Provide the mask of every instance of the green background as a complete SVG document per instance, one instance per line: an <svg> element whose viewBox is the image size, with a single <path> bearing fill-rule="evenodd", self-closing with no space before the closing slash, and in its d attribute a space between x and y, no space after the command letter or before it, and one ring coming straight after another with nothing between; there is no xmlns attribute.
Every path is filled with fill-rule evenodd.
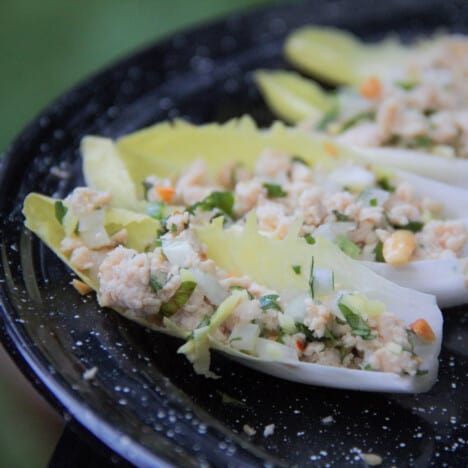
<svg viewBox="0 0 468 468"><path fill-rule="evenodd" d="M244 10L276 2L269 0L207 0L191 1L169 0L0 0L0 154L4 151L15 136L42 108L68 88L91 73L142 46L174 31L236 11ZM16 371L0 348L0 466L11 467L45 467L61 428L60 420L43 406L26 381Z"/></svg>

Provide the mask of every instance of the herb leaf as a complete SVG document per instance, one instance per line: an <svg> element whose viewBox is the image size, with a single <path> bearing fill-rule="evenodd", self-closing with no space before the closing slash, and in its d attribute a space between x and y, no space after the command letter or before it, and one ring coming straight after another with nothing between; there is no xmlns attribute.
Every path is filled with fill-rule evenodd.
<svg viewBox="0 0 468 468"><path fill-rule="evenodd" d="M410 231L414 233L420 232L423 228L424 226L424 222L418 221L411 221L405 225L401 225L393 224L392 225L395 229L406 230Z"/></svg>
<svg viewBox="0 0 468 468"><path fill-rule="evenodd" d="M232 218L233 214L234 196L232 192L226 192L214 191L202 200L194 204L187 208L187 210L190 214L194 214L195 210L199 208L204 211L209 211L215 209L219 210L228 216Z"/></svg>
<svg viewBox="0 0 468 468"><path fill-rule="evenodd" d="M379 240L373 250L373 252L375 256L375 261L378 262L385 263L385 259L383 255L383 243Z"/></svg>
<svg viewBox="0 0 468 468"><path fill-rule="evenodd" d="M388 191L389 192L395 192L396 188L392 185L387 177L383 177L377 180L377 185L384 190Z"/></svg>
<svg viewBox="0 0 468 468"><path fill-rule="evenodd" d="M349 216L345 214L338 211L338 210L334 210L332 211L335 216L337 220L337 221L341 222L345 222L350 220Z"/></svg>
<svg viewBox="0 0 468 468"><path fill-rule="evenodd" d="M325 113L321 120L320 120L316 126L316 130L323 131L327 129L328 125L337 119L339 115L339 108L337 105L332 107L329 111Z"/></svg>
<svg viewBox="0 0 468 468"><path fill-rule="evenodd" d="M313 331L308 328L305 324L298 322L295 323L297 331L304 334L307 340L312 341L316 340L317 339L314 335Z"/></svg>
<svg viewBox="0 0 468 468"><path fill-rule="evenodd" d="M266 188L267 192L267 196L270 198L282 198L287 197L287 194L282 188L279 184L267 183L263 183L263 187Z"/></svg>
<svg viewBox="0 0 468 468"><path fill-rule="evenodd" d="M292 162L295 163L293 162L299 163L303 165L308 167L309 165L309 163L303 158L299 156L293 156L291 159Z"/></svg>
<svg viewBox="0 0 468 468"><path fill-rule="evenodd" d="M54 205L55 211L55 216L57 220L60 224L63 224L63 219L67 213L68 209L63 203L61 200L57 200Z"/></svg>
<svg viewBox="0 0 468 468"><path fill-rule="evenodd" d="M367 324L360 315L354 313L351 309L341 302L338 305L339 308L346 320L349 325L350 325L352 334L360 336L365 340L373 339L376 336L371 333L371 330Z"/></svg>
<svg viewBox="0 0 468 468"><path fill-rule="evenodd" d="M280 311L282 311L282 310L280 306L277 302L279 296L275 294L268 294L270 295L265 295L259 298L260 308L263 310L272 309Z"/></svg>
<svg viewBox="0 0 468 468"><path fill-rule="evenodd" d="M174 294L169 300L169 301L162 305L160 309L160 313L165 316L171 316L179 310L182 306L186 304L195 288L197 285L197 283L193 281L187 281L182 283Z"/></svg>
<svg viewBox="0 0 468 468"><path fill-rule="evenodd" d="M340 132L343 132L351 128L359 123L359 122L369 120L374 120L375 118L375 112L371 111L364 111L355 115L349 119L344 122L341 127Z"/></svg>
<svg viewBox="0 0 468 468"><path fill-rule="evenodd" d="M155 275L151 275L150 277L150 281L149 282L152 289L155 293L159 292L163 287L163 286L159 280Z"/></svg>
<svg viewBox="0 0 468 468"><path fill-rule="evenodd" d="M295 274L300 275L301 273L301 265L292 265L292 268Z"/></svg>

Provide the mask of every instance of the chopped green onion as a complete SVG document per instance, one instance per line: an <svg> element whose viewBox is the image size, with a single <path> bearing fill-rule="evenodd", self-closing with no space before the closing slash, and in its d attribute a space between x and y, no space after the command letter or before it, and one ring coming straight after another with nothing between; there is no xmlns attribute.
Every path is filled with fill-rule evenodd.
<svg viewBox="0 0 468 468"><path fill-rule="evenodd" d="M314 298L314 258L312 257L308 283L310 292L312 298Z"/></svg>
<svg viewBox="0 0 468 468"><path fill-rule="evenodd" d="M246 291L248 295L251 300L254 298L252 294L247 290L247 288L237 285L234 285L229 288L232 292L232 290L237 290Z"/></svg>
<svg viewBox="0 0 468 468"><path fill-rule="evenodd" d="M310 233L306 233L304 236L304 238L308 244L313 245L316 243L315 239Z"/></svg>
<svg viewBox="0 0 468 468"><path fill-rule="evenodd" d="M378 206L378 200L376 198L372 198L369 202L370 206L372 206L373 207Z"/></svg>
<svg viewBox="0 0 468 468"><path fill-rule="evenodd" d="M57 200L54 205L55 211L55 216L57 220L60 224L63 224L63 219L67 213L68 209L63 203L61 200Z"/></svg>
<svg viewBox="0 0 468 468"><path fill-rule="evenodd" d="M406 146L407 146L411 148L417 147L415 148L430 148L434 143L432 139L425 135L419 135L410 140L406 140L405 142Z"/></svg>
<svg viewBox="0 0 468 468"><path fill-rule="evenodd" d="M340 236L336 239L336 243L339 248L346 254L350 257L354 259L356 259L360 257L362 251L360 247L356 244L344 236Z"/></svg>
<svg viewBox="0 0 468 468"><path fill-rule="evenodd" d="M299 265L292 265L292 268L294 272L298 275L301 274L301 266Z"/></svg>
<svg viewBox="0 0 468 468"><path fill-rule="evenodd" d="M194 204L187 208L187 210L190 214L194 214L196 209L199 208L204 211L210 211L214 209L218 209L219 210L228 216L232 218L233 214L234 196L232 192L224 192L214 191L202 200Z"/></svg>
<svg viewBox="0 0 468 468"><path fill-rule="evenodd" d="M160 313L165 316L171 316L179 310L182 306L186 304L194 290L197 285L197 283L193 281L184 281L179 287L173 296L169 300L168 302L162 305L160 309Z"/></svg>
<svg viewBox="0 0 468 468"><path fill-rule="evenodd" d="M413 81L397 81L393 84L401 89L407 91L409 91L415 88L418 84L417 82Z"/></svg>
<svg viewBox="0 0 468 468"><path fill-rule="evenodd" d="M172 223L170 228L170 232L172 233L176 233L178 229L176 224Z"/></svg>
<svg viewBox="0 0 468 468"><path fill-rule="evenodd" d="M296 327L297 331L304 334L307 340L312 341L316 340L316 338L312 330L309 329L306 325L302 323L296 322Z"/></svg>
<svg viewBox="0 0 468 468"><path fill-rule="evenodd" d="M279 296L275 294L268 294L270 295L265 295L259 298L260 308L263 310L272 309L280 311L283 311L277 301L279 298Z"/></svg>
<svg viewBox="0 0 468 468"><path fill-rule="evenodd" d="M282 188L279 184L267 183L263 183L263 187L266 188L267 192L267 196L270 198L282 198L287 197L287 194Z"/></svg>

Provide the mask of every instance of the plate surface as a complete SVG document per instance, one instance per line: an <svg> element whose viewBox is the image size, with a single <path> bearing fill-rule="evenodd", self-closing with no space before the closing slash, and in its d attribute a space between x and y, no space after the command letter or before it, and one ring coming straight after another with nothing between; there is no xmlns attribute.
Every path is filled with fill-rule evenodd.
<svg viewBox="0 0 468 468"><path fill-rule="evenodd" d="M461 2L355 1L331 1L288 5L235 17L183 34L129 57L66 94L39 116L19 137L7 153L0 178L0 301L2 341L33 382L62 410L123 457L140 466L169 464L189 466L211 465L217 466L313 464L342 466L354 464L363 466L358 451L377 453L383 457L383 466L462 466L468 464L468 361L468 309L464 307L444 311L445 329L439 380L431 391L419 396L349 392L290 383L251 371L215 354L214 368L223 378L211 381L195 375L185 357L175 354L180 342L128 322L110 310L98 309L94 297L82 298L69 286L70 274L58 259L23 228L21 207L25 194L34 191L60 196L82 181L78 148L80 138L88 133L116 137L157 121L179 117L195 122L220 121L249 112L262 124L269 124L272 118L252 83L251 71L259 67L284 66L280 47L289 29L311 22L344 26L371 41L393 31L407 39L443 27L466 32L468 12ZM94 381L83 380L83 371L95 366L99 369ZM268 438L263 437L264 426L274 423L276 432ZM249 438L242 430L245 423L257 429L257 434Z"/></svg>

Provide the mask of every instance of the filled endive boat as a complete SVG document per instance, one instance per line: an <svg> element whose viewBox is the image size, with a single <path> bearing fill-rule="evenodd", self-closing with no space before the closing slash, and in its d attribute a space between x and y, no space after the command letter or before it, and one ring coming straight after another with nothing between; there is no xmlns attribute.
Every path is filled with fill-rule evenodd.
<svg viewBox="0 0 468 468"><path fill-rule="evenodd" d="M286 44L286 53L299 68L306 68L309 59L314 68L307 69L321 76L339 70L340 83L350 85L331 92L323 90L319 85L293 72L261 70L256 73L256 81L266 101L276 115L290 123L300 123L301 128L324 133L351 147L363 156L415 172L457 185L466 186L467 162L457 160L468 157L468 94L466 84L468 69L468 38L460 35L436 37L422 45L404 46L393 41L369 45L364 44L349 34L335 29L312 27L292 33ZM380 148L375 153L367 148ZM428 155L434 158L425 164Z"/></svg>
<svg viewBox="0 0 468 468"><path fill-rule="evenodd" d="M179 350L191 360L197 373L215 377L210 368L210 348L215 348L244 364L275 376L304 383L370 391L415 392L427 390L435 381L442 334L442 317L434 297L397 286L344 255L337 247L325 239L317 238L314 245L299 237L300 221L292 225L285 239L276 239L260 234L254 213L248 216L244 225L225 226L233 207L232 199L217 192L197 203L190 211L176 212L160 221L148 216L110 207L112 198L110 194L87 188L77 188L63 201L31 193L23 204L26 223L82 280L74 280L75 287L83 294L90 288L96 290L100 305L111 307L126 317L153 329L174 335L187 341ZM213 207L221 216L211 220Z"/></svg>
<svg viewBox="0 0 468 468"><path fill-rule="evenodd" d="M211 197L205 204L209 216L224 203L232 202L228 215L232 223L242 225L249 212L254 211L261 231L276 238L285 238L291 224L301 219L299 234L311 243L317 235L333 240L347 255L365 262L372 269L402 285L435 294L441 307L464 303L468 300L468 289L466 285L467 217L468 191L456 188L398 170L385 169L379 166L361 166L341 155L343 148L278 124L268 131L260 131L246 118L223 125L210 125L198 127L182 122L173 125L161 124L125 137L117 142L98 137L88 137L83 141L84 171L89 187L112 193L115 205L147 212L161 218L176 210L190 210L204 199Z"/></svg>

